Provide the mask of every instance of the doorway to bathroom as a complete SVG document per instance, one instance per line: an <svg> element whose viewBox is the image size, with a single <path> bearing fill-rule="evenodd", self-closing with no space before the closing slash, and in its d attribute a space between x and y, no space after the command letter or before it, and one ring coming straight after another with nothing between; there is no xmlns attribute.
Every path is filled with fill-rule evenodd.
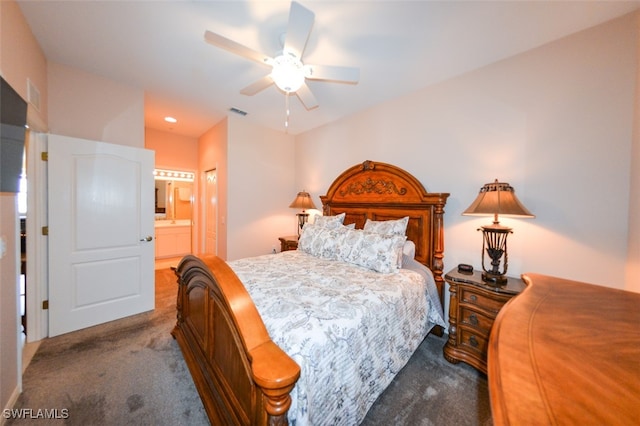
<svg viewBox="0 0 640 426"><path fill-rule="evenodd" d="M155 237L156 241L155 250L156 270L167 262L172 266L177 265L179 259L188 254L193 253L193 218L194 190L194 180L195 172L180 170L170 170L156 168L154 171L155 183Z"/></svg>

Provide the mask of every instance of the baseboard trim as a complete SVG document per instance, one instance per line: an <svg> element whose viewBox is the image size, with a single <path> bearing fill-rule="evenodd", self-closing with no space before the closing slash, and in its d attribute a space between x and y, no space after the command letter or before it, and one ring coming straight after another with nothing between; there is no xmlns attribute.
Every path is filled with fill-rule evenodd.
<svg viewBox="0 0 640 426"><path fill-rule="evenodd" d="M6 406L3 408L3 412L1 416L0 417L0 426L4 426L7 422L9 420L4 414L5 410L11 410L15 405L21 392L18 386L16 386L13 391L12 394L9 399Z"/></svg>

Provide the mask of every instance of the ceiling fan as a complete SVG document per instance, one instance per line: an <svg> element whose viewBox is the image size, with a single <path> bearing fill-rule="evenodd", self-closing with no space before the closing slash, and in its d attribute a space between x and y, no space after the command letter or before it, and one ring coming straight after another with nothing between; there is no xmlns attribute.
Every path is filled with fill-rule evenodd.
<svg viewBox="0 0 640 426"><path fill-rule="evenodd" d="M251 96L274 84L288 95L294 92L308 111L318 106L317 100L307 85L306 80L313 80L357 84L359 79L359 68L303 64L302 59L307 42L314 22L315 14L295 1L291 3L288 25L284 38L282 51L277 53L275 57L268 56L213 32L205 31L205 39L208 43L257 62L272 67L271 73L242 89L240 93Z"/></svg>

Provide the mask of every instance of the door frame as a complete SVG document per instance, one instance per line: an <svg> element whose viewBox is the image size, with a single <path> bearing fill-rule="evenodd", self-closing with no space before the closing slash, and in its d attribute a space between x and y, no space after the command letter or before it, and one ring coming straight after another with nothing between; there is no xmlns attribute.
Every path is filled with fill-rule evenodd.
<svg viewBox="0 0 640 426"><path fill-rule="evenodd" d="M43 308L43 302L49 299L48 237L43 234L43 227L48 226L48 165L47 160L43 159L42 154L48 152L48 134L32 129L29 133L29 139L26 152L27 160L27 221L26 225L27 263L27 279L26 284L27 294L25 307L27 316L27 343L37 342L49 336L49 319L48 310Z"/></svg>
<svg viewBox="0 0 640 426"><path fill-rule="evenodd" d="M29 343L41 340L48 337L48 316L46 311L42 309L43 301L48 299L48 250L47 237L43 235L42 228L47 225L48 207L47 178L47 162L42 159L41 153L47 152L48 146L47 134L31 130L27 148L27 221L26 225L27 265L27 277L26 284L27 294L25 307L27 318L27 342Z"/></svg>

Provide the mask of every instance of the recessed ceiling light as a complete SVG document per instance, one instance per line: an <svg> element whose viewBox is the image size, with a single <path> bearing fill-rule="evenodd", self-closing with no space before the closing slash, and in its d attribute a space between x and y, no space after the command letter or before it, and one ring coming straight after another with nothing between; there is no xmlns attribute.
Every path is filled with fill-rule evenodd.
<svg viewBox="0 0 640 426"><path fill-rule="evenodd" d="M173 117L168 116L164 118L165 121L169 123L177 123L177 119L176 119Z"/></svg>

